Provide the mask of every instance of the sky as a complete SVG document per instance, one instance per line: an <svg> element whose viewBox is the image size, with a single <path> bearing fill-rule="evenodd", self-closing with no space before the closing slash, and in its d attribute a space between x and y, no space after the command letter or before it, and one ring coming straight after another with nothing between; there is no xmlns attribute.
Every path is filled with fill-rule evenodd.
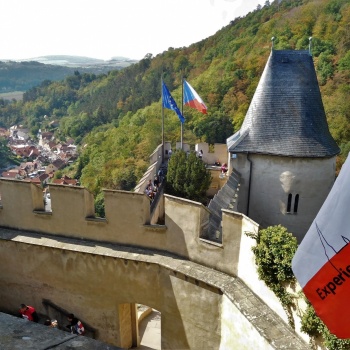
<svg viewBox="0 0 350 350"><path fill-rule="evenodd" d="M263 5L264 1L260 0L0 0L0 32L2 36L0 48L0 60L8 59L16 60L33 58L50 55L64 55L83 56L108 60L114 57L125 57L133 59L141 59L150 53L154 56L165 51L170 47L176 48L188 46L212 35L238 17L243 16L256 8L259 3Z"/></svg>

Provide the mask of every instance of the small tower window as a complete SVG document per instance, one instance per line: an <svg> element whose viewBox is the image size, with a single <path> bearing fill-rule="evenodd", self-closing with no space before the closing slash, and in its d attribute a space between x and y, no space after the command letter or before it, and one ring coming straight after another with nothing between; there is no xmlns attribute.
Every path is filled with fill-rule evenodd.
<svg viewBox="0 0 350 350"><path fill-rule="evenodd" d="M296 194L294 202L294 213L297 213L298 209L299 195L300 194Z"/></svg>
<svg viewBox="0 0 350 350"><path fill-rule="evenodd" d="M287 208L287 212L290 213L291 211L292 196L291 192L288 196Z"/></svg>

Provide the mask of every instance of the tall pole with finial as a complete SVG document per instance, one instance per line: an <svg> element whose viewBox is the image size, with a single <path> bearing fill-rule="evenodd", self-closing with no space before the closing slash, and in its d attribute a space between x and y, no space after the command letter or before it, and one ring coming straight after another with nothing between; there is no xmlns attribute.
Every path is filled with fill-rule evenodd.
<svg viewBox="0 0 350 350"><path fill-rule="evenodd" d="M183 74L182 73L181 80L182 91L181 104L181 113L183 117L184 114L183 113L184 97L183 79ZM185 123L181 123L181 150L183 150L183 124Z"/></svg>
<svg viewBox="0 0 350 350"><path fill-rule="evenodd" d="M162 122L162 163L164 162L165 154L165 145L164 128L164 114L163 93L163 88L162 90L163 84L163 74L162 72L161 85L161 102L162 108L161 112Z"/></svg>

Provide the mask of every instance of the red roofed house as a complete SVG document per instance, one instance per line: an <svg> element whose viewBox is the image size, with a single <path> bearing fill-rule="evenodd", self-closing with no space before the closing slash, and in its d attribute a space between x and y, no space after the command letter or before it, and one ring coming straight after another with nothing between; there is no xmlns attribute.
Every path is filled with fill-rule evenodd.
<svg viewBox="0 0 350 350"><path fill-rule="evenodd" d="M73 179L65 175L65 176L60 179L55 179L51 182L54 184L58 184L67 185L75 186L78 185L78 181L77 179Z"/></svg>

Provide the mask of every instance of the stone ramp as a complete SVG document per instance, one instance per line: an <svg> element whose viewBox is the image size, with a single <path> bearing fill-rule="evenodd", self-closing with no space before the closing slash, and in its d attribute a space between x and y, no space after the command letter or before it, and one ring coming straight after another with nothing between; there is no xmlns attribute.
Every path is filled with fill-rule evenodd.
<svg viewBox="0 0 350 350"><path fill-rule="evenodd" d="M70 349L93 350L122 350L122 348L106 344L96 340L83 336L76 335L40 324L28 321L21 318L0 312L0 350L7 350L21 349L30 350L44 350L48 349L63 350Z"/></svg>
<svg viewBox="0 0 350 350"><path fill-rule="evenodd" d="M222 229L221 225L222 217L222 209L236 210L237 206L236 203L236 199L238 195L240 178L241 176L237 171L233 170L229 177L228 181L226 183L218 192L209 203L208 208L210 211L209 219L209 223L207 232L201 237L218 243L222 243Z"/></svg>

